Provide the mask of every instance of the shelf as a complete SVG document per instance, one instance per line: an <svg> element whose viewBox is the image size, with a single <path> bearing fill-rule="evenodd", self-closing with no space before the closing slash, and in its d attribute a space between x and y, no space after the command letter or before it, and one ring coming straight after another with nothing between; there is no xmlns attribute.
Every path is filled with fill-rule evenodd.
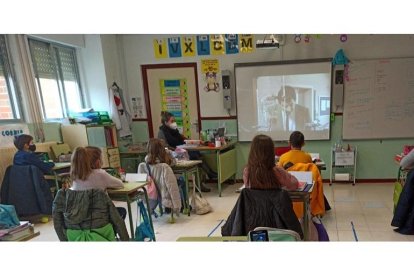
<svg viewBox="0 0 414 276"><path fill-rule="evenodd" d="M352 183L354 186L356 182L356 177L357 155L357 149L356 147L350 151L336 151L335 149L331 149L330 177L330 181L329 185L332 185L332 183ZM347 180L335 180L336 175L343 174L348 174ZM340 165L336 165L339 163Z"/></svg>

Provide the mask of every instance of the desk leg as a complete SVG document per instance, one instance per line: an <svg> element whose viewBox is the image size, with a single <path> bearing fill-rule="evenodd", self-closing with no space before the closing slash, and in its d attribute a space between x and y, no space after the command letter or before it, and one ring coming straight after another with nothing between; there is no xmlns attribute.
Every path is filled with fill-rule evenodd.
<svg viewBox="0 0 414 276"><path fill-rule="evenodd" d="M217 179L218 183L218 187L219 197L221 197L221 169L220 156L220 152L218 149L216 152L216 157L217 171L217 175L218 175Z"/></svg>
<svg viewBox="0 0 414 276"><path fill-rule="evenodd" d="M195 174L196 172L196 180L195 184L196 182L198 186L197 186L199 194L200 194L200 197L202 197L201 189L201 185L200 178L199 169L197 165L196 169Z"/></svg>
<svg viewBox="0 0 414 276"><path fill-rule="evenodd" d="M189 216L190 216L190 212L189 191L189 187L188 174L186 170L183 174L184 175L185 185L186 193L186 197L184 201L186 206L184 206L183 213L188 215Z"/></svg>
<svg viewBox="0 0 414 276"><path fill-rule="evenodd" d="M145 187L142 187L143 191L144 191L144 195L147 207L147 210L148 214L151 227L154 234L154 241L156 241L155 234L155 230L153 225L152 216L150 208L148 196L147 191Z"/></svg>
<svg viewBox="0 0 414 276"><path fill-rule="evenodd" d="M129 197L130 196L126 196L126 200L127 204L128 212L129 221L131 234L131 239L134 240L134 229L132 213L131 206L131 201Z"/></svg>
<svg viewBox="0 0 414 276"><path fill-rule="evenodd" d="M303 221L304 225L304 239L305 241L309 241L309 221L310 223L309 216L309 201L310 199L308 194L307 196L303 201L304 217Z"/></svg>

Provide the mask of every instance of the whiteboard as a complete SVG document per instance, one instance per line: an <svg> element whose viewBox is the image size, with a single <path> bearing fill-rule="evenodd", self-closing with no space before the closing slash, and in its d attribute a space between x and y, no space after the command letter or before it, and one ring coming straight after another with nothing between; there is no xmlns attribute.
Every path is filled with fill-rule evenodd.
<svg viewBox="0 0 414 276"><path fill-rule="evenodd" d="M354 61L349 65L348 74L348 79L344 82L345 92L345 96L343 116L343 139L370 139L393 138L403 138L414 137L414 58L401 58L397 59L361 60Z"/></svg>

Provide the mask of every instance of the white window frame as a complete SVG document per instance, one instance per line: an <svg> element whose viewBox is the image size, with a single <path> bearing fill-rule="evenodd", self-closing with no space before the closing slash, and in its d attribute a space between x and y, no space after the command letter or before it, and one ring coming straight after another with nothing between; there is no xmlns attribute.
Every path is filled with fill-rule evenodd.
<svg viewBox="0 0 414 276"><path fill-rule="evenodd" d="M78 86L79 92L79 99L81 103L82 108L85 106L84 93L82 89L82 83L80 77L79 67L77 53L76 48L45 40L40 39L36 37L28 37L28 41L35 81L38 91L38 95L43 119L45 122L56 121L61 121L68 117L69 117L69 109L68 102L66 98L66 94L62 69L62 65L57 51L62 48L73 52L75 68L74 69L76 76L76 81ZM40 81L38 72L37 67L34 61L33 51L30 45L31 40L36 42L40 42L48 44L50 55L54 62L55 67L54 69L55 79L57 82L61 108L62 110L62 118L46 118L46 113L45 109Z"/></svg>
<svg viewBox="0 0 414 276"><path fill-rule="evenodd" d="M13 61L12 63L10 52L10 48L8 42L7 35L4 34L0 34L4 39L4 44L1 42L0 46L3 50L0 49L0 55L3 55L4 65L3 63L4 71L4 76L6 80L7 90L9 95L10 103L14 119L0 119L0 124L18 123L22 123L24 120L24 115L23 117L21 102L22 104L21 96L16 76L12 67ZM5 55L2 54L5 52Z"/></svg>

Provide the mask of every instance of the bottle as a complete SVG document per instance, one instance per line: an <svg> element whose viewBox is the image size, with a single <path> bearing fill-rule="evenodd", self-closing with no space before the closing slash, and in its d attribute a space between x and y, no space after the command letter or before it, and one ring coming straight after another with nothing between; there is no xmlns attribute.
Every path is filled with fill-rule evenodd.
<svg viewBox="0 0 414 276"><path fill-rule="evenodd" d="M207 136L206 131L202 131L204 130L200 131L200 140L205 141L207 141Z"/></svg>
<svg viewBox="0 0 414 276"><path fill-rule="evenodd" d="M217 137L215 140L215 147L221 147L221 142L220 137Z"/></svg>

